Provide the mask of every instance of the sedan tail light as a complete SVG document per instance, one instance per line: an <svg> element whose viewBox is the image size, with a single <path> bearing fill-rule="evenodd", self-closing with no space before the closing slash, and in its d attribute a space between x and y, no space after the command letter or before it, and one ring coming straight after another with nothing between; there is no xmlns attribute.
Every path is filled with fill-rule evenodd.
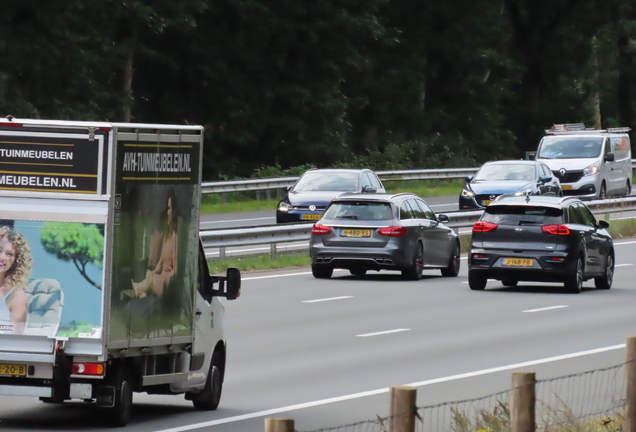
<svg viewBox="0 0 636 432"><path fill-rule="evenodd" d="M321 235L330 234L332 231L331 227L326 226L319 224L315 224L312 228L311 235Z"/></svg>
<svg viewBox="0 0 636 432"><path fill-rule="evenodd" d="M404 236L407 232L408 231L406 227L400 226L392 226L388 227L378 229L378 234L385 236L395 237L399 237Z"/></svg>
<svg viewBox="0 0 636 432"><path fill-rule="evenodd" d="M499 225L493 223L480 221L475 224L474 225L472 231L475 232L487 232L494 231L498 226Z"/></svg>
<svg viewBox="0 0 636 432"><path fill-rule="evenodd" d="M571 234L571 233L570 229L566 226L561 224L556 224L558 225L550 225L542 226L541 229L543 233L555 235L562 235L566 236Z"/></svg>

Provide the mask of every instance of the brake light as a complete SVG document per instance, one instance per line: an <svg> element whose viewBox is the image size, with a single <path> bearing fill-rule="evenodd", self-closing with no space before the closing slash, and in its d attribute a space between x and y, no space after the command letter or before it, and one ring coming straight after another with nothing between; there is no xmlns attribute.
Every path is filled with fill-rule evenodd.
<svg viewBox="0 0 636 432"><path fill-rule="evenodd" d="M395 237L399 237L404 236L407 232L408 231L406 227L400 226L392 226L388 227L380 228L378 231L379 234L385 236Z"/></svg>
<svg viewBox="0 0 636 432"><path fill-rule="evenodd" d="M488 232L493 231L497 229L498 225L493 223L480 221L475 224L474 225L472 231L475 232Z"/></svg>
<svg viewBox="0 0 636 432"><path fill-rule="evenodd" d="M332 232L332 230L330 227L319 224L315 224L312 228L311 235L323 235L328 234Z"/></svg>
<svg viewBox="0 0 636 432"><path fill-rule="evenodd" d="M104 375L104 365L101 363L72 363L72 374L89 375Z"/></svg>
<svg viewBox="0 0 636 432"><path fill-rule="evenodd" d="M561 235L566 236L571 234L571 233L570 229L566 226L561 224L556 224L558 225L550 225L542 226L541 228L543 233L555 235Z"/></svg>

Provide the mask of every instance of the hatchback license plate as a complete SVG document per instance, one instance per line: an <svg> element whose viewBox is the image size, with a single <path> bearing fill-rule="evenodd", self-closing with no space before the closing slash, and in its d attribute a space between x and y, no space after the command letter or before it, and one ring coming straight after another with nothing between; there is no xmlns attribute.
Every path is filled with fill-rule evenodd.
<svg viewBox="0 0 636 432"><path fill-rule="evenodd" d="M564 190L572 190L572 185L561 185L561 189Z"/></svg>
<svg viewBox="0 0 636 432"><path fill-rule="evenodd" d="M502 258L502 265L505 266L526 267L532 267L534 264L534 260L532 259L510 258Z"/></svg>
<svg viewBox="0 0 636 432"><path fill-rule="evenodd" d="M26 365L8 364L0 364L0 376L26 376L27 369Z"/></svg>
<svg viewBox="0 0 636 432"><path fill-rule="evenodd" d="M317 214L302 214L301 217L302 220L316 220L320 219L321 215Z"/></svg>
<svg viewBox="0 0 636 432"><path fill-rule="evenodd" d="M340 233L341 237L370 237L371 233L371 231L370 230L350 229L342 229Z"/></svg>

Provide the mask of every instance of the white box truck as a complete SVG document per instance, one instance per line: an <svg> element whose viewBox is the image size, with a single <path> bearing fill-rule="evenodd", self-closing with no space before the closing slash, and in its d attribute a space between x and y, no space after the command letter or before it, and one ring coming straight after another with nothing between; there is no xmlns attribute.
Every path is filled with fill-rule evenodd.
<svg viewBox="0 0 636 432"><path fill-rule="evenodd" d="M96 403L105 413L104 419L114 426L125 426L131 414L133 392L156 394L184 395L199 410L213 410L219 405L226 362L226 347L223 330L224 307L219 297L234 300L240 295L240 271L230 268L225 276L210 276L199 234L200 191L202 163L203 128L199 126L33 120L10 118L0 118L0 395L39 397L43 402L58 403L75 398Z"/></svg>

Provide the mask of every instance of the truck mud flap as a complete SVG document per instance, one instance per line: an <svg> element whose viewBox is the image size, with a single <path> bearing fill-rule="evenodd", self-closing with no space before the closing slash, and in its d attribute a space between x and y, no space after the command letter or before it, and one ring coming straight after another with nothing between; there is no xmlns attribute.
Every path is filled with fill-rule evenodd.
<svg viewBox="0 0 636 432"><path fill-rule="evenodd" d="M100 386L97 391L96 404L101 407L108 408L113 408L115 404L115 386Z"/></svg>

